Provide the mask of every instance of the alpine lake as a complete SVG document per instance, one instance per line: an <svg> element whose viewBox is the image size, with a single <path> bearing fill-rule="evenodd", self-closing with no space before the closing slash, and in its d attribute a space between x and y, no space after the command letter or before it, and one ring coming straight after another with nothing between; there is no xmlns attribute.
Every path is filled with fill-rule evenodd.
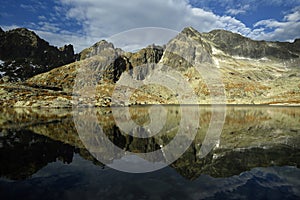
<svg viewBox="0 0 300 200"><path fill-rule="evenodd" d="M179 199L191 200L206 199L300 199L300 107L270 106L182 106L141 106L106 108L56 109L36 108L0 108L0 200L16 199L146 199L152 200Z"/></svg>

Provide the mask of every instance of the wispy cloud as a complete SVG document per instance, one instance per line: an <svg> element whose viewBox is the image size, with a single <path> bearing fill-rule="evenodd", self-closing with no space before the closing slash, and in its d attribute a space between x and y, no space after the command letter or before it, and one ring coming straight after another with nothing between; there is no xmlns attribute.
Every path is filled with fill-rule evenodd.
<svg viewBox="0 0 300 200"><path fill-rule="evenodd" d="M155 0L150 1L130 0L125 1L109 0L90 0L86 1L74 0L60 0L62 9L66 13L65 17L69 19L73 19L81 24L86 35L90 38L94 38L95 42L104 37L108 37L114 34L134 28L147 27L163 27L179 31L188 26L192 26L201 31L209 31L218 28L222 28L243 34L248 34L250 30L241 21L229 16L219 16L210 11L199 8L192 7L186 0L171 0L167 1Z"/></svg>
<svg viewBox="0 0 300 200"><path fill-rule="evenodd" d="M0 27L5 31L6 31L14 29L19 28L19 26L14 24L15 25L11 25L7 26L5 25Z"/></svg>
<svg viewBox="0 0 300 200"><path fill-rule="evenodd" d="M253 35L249 35L257 39L274 40L292 41L293 40L300 37L299 33L300 27L300 6L295 8L282 19L282 21L278 21L273 19L263 20L262 20L258 22L254 25L255 29L251 33L257 32L255 33L260 32L259 34Z"/></svg>
<svg viewBox="0 0 300 200"><path fill-rule="evenodd" d="M43 21L38 23L39 27L40 30L43 31L54 32L54 33L59 31L61 30L58 24L54 23L46 22Z"/></svg>
<svg viewBox="0 0 300 200"><path fill-rule="evenodd" d="M37 19L42 20L47 20L47 18L43 15L37 17L39 18Z"/></svg>
<svg viewBox="0 0 300 200"><path fill-rule="evenodd" d="M226 13L231 15L235 15L244 14L250 9L250 5L247 4L242 6L240 5L238 8L234 9L232 8L227 10Z"/></svg>
<svg viewBox="0 0 300 200"><path fill-rule="evenodd" d="M299 0L288 0L290 1L282 0L221 0L223 1L217 0L207 0L203 1L195 0L189 0L190 3L196 5L203 7L202 6L217 4L218 6L225 7L236 7L236 5L244 5L248 4L253 6L255 5L259 6L268 5L276 6L289 5L294 5L300 2Z"/></svg>
<svg viewBox="0 0 300 200"><path fill-rule="evenodd" d="M30 0L28 1L22 1L25 3L22 3L18 6L21 6L19 7L30 12L37 12L41 10L45 10L47 9L47 5L46 5L45 1Z"/></svg>
<svg viewBox="0 0 300 200"><path fill-rule="evenodd" d="M148 27L162 27L180 31L185 27L192 26L201 32L207 32L214 29L224 29L239 33L256 39L277 40L292 40L299 36L299 20L300 16L299 7L295 8L286 14L282 20L269 19L260 21L255 24L253 29L249 28L241 21L235 18L236 15L246 14L254 8L260 2L265 5L271 2L277 5L281 5L292 2L300 2L300 0L283 1L279 0L251 0L247 1L227 0L222 1L210 0L206 1L182 0L170 0L166 1L156 0L149 1L133 0L122 1L116 0L56 0L52 7L51 12L44 12L40 13L36 16L37 20L33 22L27 22L28 28L37 32L40 36L56 46L61 46L67 43L73 43L78 52L100 40L105 39L120 32L135 28ZM205 9L193 6L192 2L196 3L211 2L222 5L224 9L224 14L217 14L212 10ZM45 5L36 0L31 0L34 9L44 9ZM31 9L24 4L24 8Z"/></svg>
<svg viewBox="0 0 300 200"><path fill-rule="evenodd" d="M20 7L31 12L36 12L37 10L37 8L35 6L31 5L20 4Z"/></svg>
<svg viewBox="0 0 300 200"><path fill-rule="evenodd" d="M38 29L39 30L31 29L36 32L39 36L47 41L51 41L51 44L55 46L60 47L64 46L66 44L73 44L76 52L80 52L83 48L89 47L90 44L93 44L91 40L91 39L84 35L74 34L73 32L63 31L59 32L61 33L55 33L50 31L46 31Z"/></svg>

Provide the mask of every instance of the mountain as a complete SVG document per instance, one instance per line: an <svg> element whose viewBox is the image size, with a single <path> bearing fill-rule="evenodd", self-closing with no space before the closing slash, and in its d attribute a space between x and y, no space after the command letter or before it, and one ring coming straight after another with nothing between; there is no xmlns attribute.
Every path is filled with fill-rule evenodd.
<svg viewBox="0 0 300 200"><path fill-rule="evenodd" d="M203 35L207 40L214 42L215 46L219 49L223 51L232 56L238 56L251 58L256 59L265 58L292 59L299 58L300 49L299 45L300 41L296 39L294 43L282 42L277 42L255 41L250 39L242 36L238 34L223 30L215 30Z"/></svg>
<svg viewBox="0 0 300 200"><path fill-rule="evenodd" d="M213 102L211 96L222 95L222 87L225 91L226 104L300 104L300 38L291 43L287 42L278 42L256 41L228 31L220 30L214 30L208 33L200 33L191 27L187 27L179 34L164 46L150 45L136 52L128 52L115 48L113 44L106 41L101 41L82 51L78 57L78 61L56 68L48 72L36 75L17 85L13 84L0 87L0 93L3 105L9 106L56 107L69 107L77 103L101 106L112 106L112 95L115 89L119 91L116 95L119 101L113 102L119 105L152 104L179 104L178 98L183 98L188 101L194 97L185 86L189 86L197 97L197 103L203 104L218 103L218 101ZM166 75L172 70L177 72L181 75L179 91L175 92L170 87L159 84L149 84L154 81L170 81ZM137 83L137 81L144 83L144 85L119 86L123 84ZM83 92L92 94L93 98L80 96ZM89 86L96 83L95 91ZM127 94L130 94L130 99L126 102ZM220 77L217 81L217 73Z"/></svg>
<svg viewBox="0 0 300 200"><path fill-rule="evenodd" d="M49 45L49 43L42 39L32 31L30 31L24 28L19 28L5 32L1 28L0 33L0 70L1 76L7 76L5 78L13 81L20 80L24 80L33 76L50 70L55 68L75 61L75 57L74 50L72 45L66 45L63 47L59 48Z"/></svg>

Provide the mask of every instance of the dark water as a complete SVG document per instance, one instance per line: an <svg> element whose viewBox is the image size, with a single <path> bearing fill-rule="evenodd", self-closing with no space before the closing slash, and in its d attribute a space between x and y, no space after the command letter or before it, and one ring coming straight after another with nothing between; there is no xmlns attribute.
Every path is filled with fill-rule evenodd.
<svg viewBox="0 0 300 200"><path fill-rule="evenodd" d="M214 133L210 139L207 135L210 123L216 126L211 120L222 120L222 110L214 110L210 107L195 107L191 106L185 109L175 106L164 107L166 118L158 135L147 138L139 138L134 136L140 132L134 130L130 133L125 133L123 128L116 121L128 122L128 116L124 116L124 112L121 108L113 111L109 108L98 109L94 111L80 110L80 111L57 109L2 109L0 116L0 177L0 199L187 199L300 199L300 172L299 168L300 160L300 107L227 107L225 119L221 134ZM168 166L150 173L127 173L108 167L104 163L109 165L117 160L125 157L119 153L103 152L107 148L99 145L102 136L91 134L91 115L95 116L105 136L114 144L125 151L139 153L147 153L159 150L174 140L184 116L189 116L189 121L197 119L199 123L195 136L186 136L192 141L185 153ZM135 107L129 109L130 116L136 124L145 125L153 123L159 127L163 114L160 110L154 112L158 117L149 116L149 107ZM203 149L209 138L213 148L208 148L207 154L203 157ZM199 108L199 118L195 117L195 111ZM167 159L167 154L161 154L162 158ZM78 113L83 116L76 120ZM84 132L79 130L83 127Z"/></svg>

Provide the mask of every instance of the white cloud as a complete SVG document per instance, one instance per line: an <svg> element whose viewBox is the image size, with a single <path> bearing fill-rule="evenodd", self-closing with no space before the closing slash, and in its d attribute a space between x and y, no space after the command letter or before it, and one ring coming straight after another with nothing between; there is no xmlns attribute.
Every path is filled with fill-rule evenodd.
<svg viewBox="0 0 300 200"><path fill-rule="evenodd" d="M300 0L288 0L290 1L284 0L221 0L223 1L217 0L207 0L203 1L195 0L189 0L192 4L200 6L204 6L217 4L219 6L228 8L229 7L236 8L237 5L245 5L247 4L253 6L261 6L270 5L275 6L292 5L299 4Z"/></svg>
<svg viewBox="0 0 300 200"><path fill-rule="evenodd" d="M300 6L295 8L289 13L284 17L282 21L278 21L273 19L264 20L257 22L254 26L255 28L249 36L256 39L275 40L288 41L292 41L295 39L300 37L299 33L300 27ZM267 30L271 30L272 31L267 31Z"/></svg>
<svg viewBox="0 0 300 200"><path fill-rule="evenodd" d="M20 4L20 7L31 12L36 12L36 8L32 5L30 5Z"/></svg>
<svg viewBox="0 0 300 200"><path fill-rule="evenodd" d="M13 25L7 26L5 25L0 27L5 31L6 31L18 28L20 27L17 25Z"/></svg>
<svg viewBox="0 0 300 200"><path fill-rule="evenodd" d="M41 1L32 0L29 2L26 3L28 4L20 4L20 6L21 8L31 12L36 12L41 9L47 9L47 5L46 7L45 2Z"/></svg>
<svg viewBox="0 0 300 200"><path fill-rule="evenodd" d="M45 20L48 19L44 16L42 15L37 17L39 18L37 19L41 20Z"/></svg>
<svg viewBox="0 0 300 200"><path fill-rule="evenodd" d="M101 39L111 36L120 32L135 28L148 27L160 27L172 29L180 32L184 27L191 26L202 32L206 32L213 29L222 28L244 34L248 34L250 30L241 21L229 16L219 16L210 11L206 11L200 8L194 8L185 0L154 0L150 1L132 0L123 1L115 0L89 0L85 1L77 0L60 0L62 7L67 8L66 17L70 19L74 19L81 23L82 26L87 37L96 42ZM87 44L89 47L91 44Z"/></svg>
<svg viewBox="0 0 300 200"><path fill-rule="evenodd" d="M60 29L58 24L48 22L42 21L38 23L39 27L39 29L43 31L54 32L54 33L59 31Z"/></svg>
<svg viewBox="0 0 300 200"><path fill-rule="evenodd" d="M290 40L299 37L299 32L300 28L299 21L300 16L298 8L287 14L282 21L271 20L263 20L256 23L253 31L243 23L230 15L244 14L251 9L253 2L258 2L258 0L241 1L235 5L235 0L225 0L219 4L228 3L227 5L234 5L231 9L226 7L225 11L227 15L221 16L204 9L192 7L188 0L128 0L124 1L114 0L56 0L56 4L53 12L48 15L46 20L43 16L39 17L40 22L30 26L28 26L44 39L50 42L51 45L60 46L70 43L74 45L76 52L80 52L84 48L88 47L102 39L106 39L115 34L135 28L148 27L161 27L180 31L185 27L191 26L201 32L207 32L214 29L224 29L240 33L243 35L251 37L255 39L278 40ZM78 32L73 32L67 29L73 25L68 23L76 23L83 29ZM282 5L285 1L275 0L262 0L264 3L271 2L277 5ZM299 2L300 0L290 0L293 2ZM212 2L216 0L207 0Z"/></svg>
<svg viewBox="0 0 300 200"><path fill-rule="evenodd" d="M242 6L240 5L239 7L235 9L233 8L231 8L225 12L228 14L233 15L245 14L250 8L250 5L248 4Z"/></svg>
<svg viewBox="0 0 300 200"><path fill-rule="evenodd" d="M50 31L36 30L33 29L34 32L42 38L46 40L47 41L51 41L51 43L49 44L59 47L61 47L67 44L73 44L76 52L80 52L83 48L89 47L88 43L89 44L92 44L93 41L89 38L85 36L72 33L73 32L64 31L61 33L54 33Z"/></svg>
<svg viewBox="0 0 300 200"><path fill-rule="evenodd" d="M300 6L299 6L295 8L294 8L292 13L289 14L284 17L284 20L292 22L296 22L300 20Z"/></svg>

